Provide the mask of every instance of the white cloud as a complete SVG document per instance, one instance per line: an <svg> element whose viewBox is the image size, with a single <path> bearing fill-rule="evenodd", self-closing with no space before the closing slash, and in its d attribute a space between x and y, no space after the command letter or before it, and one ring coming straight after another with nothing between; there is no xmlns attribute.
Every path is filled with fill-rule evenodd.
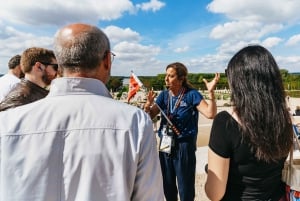
<svg viewBox="0 0 300 201"><path fill-rule="evenodd" d="M160 52L160 48L159 47L151 46L153 45L146 46L136 43L132 43L125 41L123 42L121 42L115 45L113 48L115 52L120 54L120 57L117 57L126 60L132 61L145 58L145 56L146 54L148 58L156 55Z"/></svg>
<svg viewBox="0 0 300 201"><path fill-rule="evenodd" d="M223 41L231 41L250 40L256 40L262 37L271 33L273 33L282 29L282 25L278 24L270 24L264 25L258 22L252 21L231 21L233 22L229 22L222 24L224 25L218 25L212 29L211 34L210 32L210 37L214 39L219 39Z"/></svg>
<svg viewBox="0 0 300 201"><path fill-rule="evenodd" d="M239 50L246 46L250 44L255 44L259 43L258 41L254 40L253 40L249 42L247 41L240 41L233 44L230 42L225 42L220 45L217 50L218 50L218 54L232 56Z"/></svg>
<svg viewBox="0 0 300 201"><path fill-rule="evenodd" d="M168 52L177 52L175 53L183 52L187 52L191 53L194 51L199 50L203 51L207 53L211 47L215 45L215 41L209 39L207 36L209 33L210 29L206 27L200 27L202 28L191 30L193 31L178 34L173 37L169 38L167 42L167 48ZM164 43L164 41L163 41L159 43ZM178 55L175 56L178 57Z"/></svg>
<svg viewBox="0 0 300 201"><path fill-rule="evenodd" d="M267 48L271 48L278 45L281 41L282 43L282 39L278 37L270 37L266 39L262 42L262 45Z"/></svg>
<svg viewBox="0 0 300 201"><path fill-rule="evenodd" d="M177 53L187 52L189 50L189 46L183 46L185 47L177 48L173 51Z"/></svg>
<svg viewBox="0 0 300 201"><path fill-rule="evenodd" d="M287 46L294 46L299 44L300 42L300 34L296 34L298 35L292 35L294 36L290 37L286 43Z"/></svg>
<svg viewBox="0 0 300 201"><path fill-rule="evenodd" d="M278 56L275 58L279 61L277 62L290 63L299 64L300 62L300 56L288 56L284 57L280 56Z"/></svg>
<svg viewBox="0 0 300 201"><path fill-rule="evenodd" d="M0 39L0 51L2 56L6 57L10 57L15 54L20 54L24 51L23 50L29 47L36 46L47 48L51 48L52 46L53 41L53 37L40 36L32 34L32 33L23 32L19 31L12 27L8 26L0 26L1 30Z"/></svg>
<svg viewBox="0 0 300 201"><path fill-rule="evenodd" d="M187 66L189 70L190 73L209 72L215 73L216 72L224 72L225 67L226 68L228 57L227 55L217 54L207 54L207 55L197 58L191 60L187 62Z"/></svg>
<svg viewBox="0 0 300 201"><path fill-rule="evenodd" d="M155 72L161 72L160 66L161 68L160 62L155 58L159 53L161 51L159 47L156 47L152 45L142 45L138 43L124 41L116 44L112 49L116 54L116 58L113 65L112 72L116 75L125 75L130 73L130 70L134 70L134 72L138 74L143 75ZM150 65L152 69L147 69ZM156 68L158 70L153 70Z"/></svg>
<svg viewBox="0 0 300 201"><path fill-rule="evenodd" d="M298 45L300 41L300 35L295 35L288 40L286 38L286 34L281 35L281 31L286 31L296 26L300 18L299 12L300 6L300 1L292 0L250 0L214 0L207 6L207 10L213 13L222 14L226 17L221 24L217 24L211 31L209 37L220 42L216 55L227 55L229 59L236 51L249 44L260 44L271 50L275 48L276 56L280 59L280 63L292 72L299 71L297 65L298 57L286 57L283 55L288 55L290 50L285 49L286 47L282 45L283 41L287 41L286 46Z"/></svg>
<svg viewBox="0 0 300 201"><path fill-rule="evenodd" d="M106 21L121 18L124 13L133 13L136 9L131 0L113 0L115 1L99 0L69 1L62 1L58 0L46 1L41 2L37 0L17 1L19 0L12 0L1 2L0 13L0 49L1 53L0 68L6 70L0 70L2 73L6 71L7 62L11 56L17 53L21 54L24 49L32 46L36 46L48 48L52 49L53 37L54 33L49 32L49 30L55 31L59 27L68 23L83 22L94 24L99 24L99 21L106 20ZM137 65L142 66L151 63L156 63L155 57L161 49L152 45L147 46L139 44L142 39L139 33L128 27L124 29L116 26L108 26L103 29L110 39L113 51L117 54L116 63L120 62L120 67L127 65L130 61L134 61ZM148 10L157 11L165 5L164 3L156 0L144 4L139 5L141 10ZM122 69L118 73L124 72ZM118 67L114 68L116 72Z"/></svg>
<svg viewBox="0 0 300 201"><path fill-rule="evenodd" d="M100 20L110 20L120 18L124 12L132 12L134 9L134 5L128 0L116 0L112 1L102 0L95 0L73 1L64 1L58 0L46 1L32 0L21 1L17 0L11 0L7 1L1 2L0 15L0 19L11 22L20 24L41 25L60 25L72 22L79 22L83 21L87 22L96 23Z"/></svg>
<svg viewBox="0 0 300 201"><path fill-rule="evenodd" d="M242 38L246 39L254 37L252 36L259 37L259 32L258 28L260 27L260 24L256 22L248 22L236 21L232 21L234 22L229 22L225 23L222 25L218 25L214 28L212 30L210 34L210 37L214 39L227 40L238 40Z"/></svg>
<svg viewBox="0 0 300 201"><path fill-rule="evenodd" d="M267 0L263 1L257 0L213 0L207 7L208 10L214 13L220 13L225 15L229 21L216 25L212 30L210 34L210 38L220 40L223 44L219 46L219 51L224 52L231 52L231 49L237 49L234 47L240 47L245 44L255 43L260 44L268 48L271 48L277 45L285 39L278 37L273 37L271 36L279 32L299 19L298 10L300 7L300 2L291 0L288 1L284 0Z"/></svg>
<svg viewBox="0 0 300 201"><path fill-rule="evenodd" d="M284 23L297 22L300 18L299 12L300 6L299 1L295 0L263 0L265 1L257 0L213 0L206 8L211 12L216 13L220 13L226 15L230 19L241 21L243 20L250 21L259 21L264 24L265 23Z"/></svg>
<svg viewBox="0 0 300 201"><path fill-rule="evenodd" d="M131 69L138 75L155 75L162 72L168 63L177 60L187 64L190 72L222 72L228 61L239 49L249 44L261 44L275 53L281 65L292 72L299 71L299 56L290 56L291 52L299 52L300 35L288 36L290 28L294 28L293 33L300 33L297 29L299 20L300 1L294 0L212 0L207 9L212 14L219 14L216 19L222 19L215 24L205 24L200 27L194 27L193 31L170 34L168 39L154 38L149 38L149 35L145 36L138 29L125 24L124 28L113 26L102 27L104 32L109 36L113 52L117 54L112 71L112 75L129 75ZM103 21L122 24L122 16L136 12L136 17L141 17L137 11L156 12L172 3L179 3L172 0L167 1L157 0L144 0L144 3L134 4L132 0L84 0L80 1L70 0L66 1L54 0L46 0L41 2L37 0L29 0L23 1L15 0L1 1L0 14L0 73L6 72L8 59L13 55L21 52L27 47L36 45L52 49L52 38L57 28L68 23L79 22L84 22L102 26ZM152 44L146 43L153 40Z"/></svg>
<svg viewBox="0 0 300 201"><path fill-rule="evenodd" d="M109 26L103 29L103 30L108 36L111 42L111 43L115 43L120 42L126 40L126 41L135 42L139 42L141 39L140 34L136 32L129 28L122 29L122 28L115 26Z"/></svg>
<svg viewBox="0 0 300 201"><path fill-rule="evenodd" d="M122 28L114 26L110 26L103 28L104 32L108 35L112 44L112 50L116 55L116 57L113 65L112 72L115 75L125 75L130 73L130 70L134 70L135 73L143 74L151 72L151 69L144 69L150 64L159 67L159 61L155 57L161 52L160 48L153 45L141 45L142 39L140 34L133 30L129 28L122 29Z"/></svg>
<svg viewBox="0 0 300 201"><path fill-rule="evenodd" d="M165 3L161 1L157 0L150 0L150 2L139 4L136 5L137 8L143 10L143 11L147 11L152 10L154 12L158 11L159 10L166 5L165 4Z"/></svg>
<svg viewBox="0 0 300 201"><path fill-rule="evenodd" d="M280 68L286 69L290 72L300 72L299 68L300 60L300 56L275 56L275 58Z"/></svg>

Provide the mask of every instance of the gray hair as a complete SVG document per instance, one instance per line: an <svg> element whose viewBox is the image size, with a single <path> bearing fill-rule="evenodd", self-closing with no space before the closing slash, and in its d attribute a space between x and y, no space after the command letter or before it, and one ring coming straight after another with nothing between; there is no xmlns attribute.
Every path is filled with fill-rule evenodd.
<svg viewBox="0 0 300 201"><path fill-rule="evenodd" d="M85 29L73 33L69 33L65 34L62 32L66 32L66 28L61 29L56 33L54 41L54 50L58 64L63 68L67 68L71 70L91 70L96 68L110 50L110 45L109 40L105 33L98 28L94 26L86 25Z"/></svg>

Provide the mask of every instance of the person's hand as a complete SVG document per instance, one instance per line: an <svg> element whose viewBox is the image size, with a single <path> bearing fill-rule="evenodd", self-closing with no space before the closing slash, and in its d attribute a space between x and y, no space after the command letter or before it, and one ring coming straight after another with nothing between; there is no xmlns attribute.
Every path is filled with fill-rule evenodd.
<svg viewBox="0 0 300 201"><path fill-rule="evenodd" d="M144 106L144 110L145 112L150 114L151 116L151 107L154 102L154 98L156 97L156 93L152 90L151 89L147 95L147 100Z"/></svg>
<svg viewBox="0 0 300 201"><path fill-rule="evenodd" d="M156 93L152 90L151 89L147 95L147 100L146 104L149 105L147 104L152 105L154 101L155 96L156 98Z"/></svg>
<svg viewBox="0 0 300 201"><path fill-rule="evenodd" d="M216 73L214 79L209 82L205 79L203 79L203 81L205 84L208 91L209 92L211 92L215 89L216 85L218 82L220 78L220 73Z"/></svg>

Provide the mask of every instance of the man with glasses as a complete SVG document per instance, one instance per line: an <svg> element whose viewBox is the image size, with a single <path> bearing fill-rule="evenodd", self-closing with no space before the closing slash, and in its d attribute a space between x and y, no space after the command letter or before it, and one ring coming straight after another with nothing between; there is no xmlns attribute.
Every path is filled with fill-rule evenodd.
<svg viewBox="0 0 300 201"><path fill-rule="evenodd" d="M54 52L50 50L43 48L36 47L32 47L27 49L22 53L20 62L22 71L24 72L25 76L10 92L0 104L0 111L3 111L12 108L30 103L45 97L49 92L47 88L50 84L53 79L56 78L58 67L55 57Z"/></svg>
<svg viewBox="0 0 300 201"><path fill-rule="evenodd" d="M76 201L164 201L161 171L159 162L155 136L150 117L141 109L113 99L105 85L109 81L113 55L110 50L110 42L106 35L97 27L85 24L71 24L64 27L57 32L54 42L54 49L57 61L63 72L63 76L52 81L49 94L44 98L38 101L0 113L0 122L7 122L0 126L1 146L0 164L1 168L0 183L0 194L3 200Z"/></svg>

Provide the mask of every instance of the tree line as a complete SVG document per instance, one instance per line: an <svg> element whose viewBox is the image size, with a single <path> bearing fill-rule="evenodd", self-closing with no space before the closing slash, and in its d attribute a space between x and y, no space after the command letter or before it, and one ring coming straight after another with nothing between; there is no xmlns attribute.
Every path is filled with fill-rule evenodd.
<svg viewBox="0 0 300 201"><path fill-rule="evenodd" d="M300 73L290 73L285 69L281 69L281 75L284 83L284 87L286 90L288 95L292 97L300 97ZM164 79L166 74L159 74L155 76L137 76L143 84L146 89L151 89L159 91L165 89L165 83ZM189 73L188 78L189 82L197 89L202 90L206 89L205 85L203 81L202 82L203 78L210 80L214 78L214 73ZM113 92L124 92L128 91L128 86L123 85L123 80L130 78L125 76L111 76L111 78L107 85L108 89ZM229 89L228 82L224 72L220 74L220 79L217 85L217 89Z"/></svg>

